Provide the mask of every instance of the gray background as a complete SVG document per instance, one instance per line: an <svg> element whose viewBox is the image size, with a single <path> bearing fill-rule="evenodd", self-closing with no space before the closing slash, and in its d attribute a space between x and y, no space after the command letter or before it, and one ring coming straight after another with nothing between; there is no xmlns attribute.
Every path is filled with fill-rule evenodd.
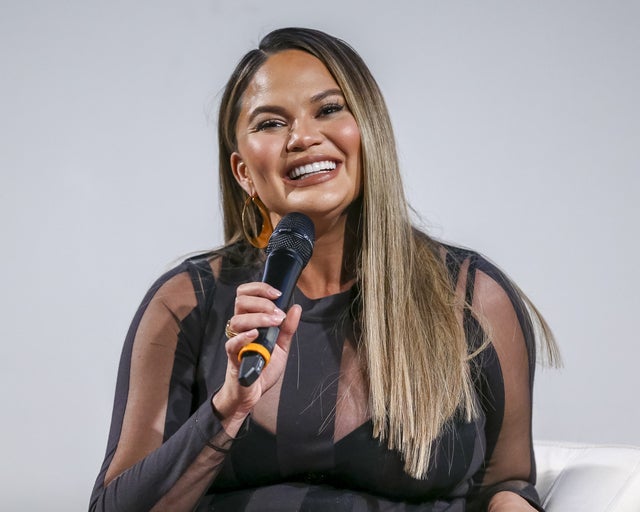
<svg viewBox="0 0 640 512"><path fill-rule="evenodd" d="M638 336L639 171L640 3L618 1L360 2L240 1L5 1L0 2L0 241L0 309L2 313L0 491L5 510L84 510L104 452L118 359L127 326L148 285L181 255L221 243L220 214L217 196L214 118L220 89L238 58L272 28L290 25L312 26L344 38L358 49L372 69L386 95L396 130L408 196L434 235L481 250L507 271L533 299L555 329L565 360L564 371L539 370L535 389L535 438L640 444L637 386Z"/></svg>

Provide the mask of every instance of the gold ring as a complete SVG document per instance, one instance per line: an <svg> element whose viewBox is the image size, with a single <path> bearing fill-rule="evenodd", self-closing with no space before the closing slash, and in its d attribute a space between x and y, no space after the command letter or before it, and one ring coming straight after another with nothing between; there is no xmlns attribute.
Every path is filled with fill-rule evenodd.
<svg viewBox="0 0 640 512"><path fill-rule="evenodd" d="M226 323L225 330L225 334L229 339L234 337L240 334L231 329L230 324L230 320Z"/></svg>

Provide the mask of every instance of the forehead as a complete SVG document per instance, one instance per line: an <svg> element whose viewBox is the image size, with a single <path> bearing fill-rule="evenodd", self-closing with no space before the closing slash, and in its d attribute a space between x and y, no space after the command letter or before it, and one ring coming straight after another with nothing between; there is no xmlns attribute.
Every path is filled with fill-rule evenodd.
<svg viewBox="0 0 640 512"><path fill-rule="evenodd" d="M298 50L286 50L270 56L254 75L243 96L243 110L249 109L266 101L293 99L299 100L316 94L327 89L338 88L338 85L324 64L311 54Z"/></svg>

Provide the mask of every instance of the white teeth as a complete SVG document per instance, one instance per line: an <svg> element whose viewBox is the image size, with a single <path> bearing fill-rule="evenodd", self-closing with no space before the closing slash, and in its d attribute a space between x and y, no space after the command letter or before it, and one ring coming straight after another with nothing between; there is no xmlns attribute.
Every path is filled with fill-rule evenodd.
<svg viewBox="0 0 640 512"><path fill-rule="evenodd" d="M320 172L324 172L335 169L337 165L334 161L325 161L315 162L305 165L297 167L289 173L289 179L296 179L309 174Z"/></svg>

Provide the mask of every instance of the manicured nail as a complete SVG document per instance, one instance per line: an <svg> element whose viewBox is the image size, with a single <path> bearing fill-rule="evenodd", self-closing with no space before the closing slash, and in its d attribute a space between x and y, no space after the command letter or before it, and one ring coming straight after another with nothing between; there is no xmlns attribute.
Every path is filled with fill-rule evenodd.
<svg viewBox="0 0 640 512"><path fill-rule="evenodd" d="M270 291L270 294L274 297L278 297L282 295L282 292L274 288L273 287Z"/></svg>

